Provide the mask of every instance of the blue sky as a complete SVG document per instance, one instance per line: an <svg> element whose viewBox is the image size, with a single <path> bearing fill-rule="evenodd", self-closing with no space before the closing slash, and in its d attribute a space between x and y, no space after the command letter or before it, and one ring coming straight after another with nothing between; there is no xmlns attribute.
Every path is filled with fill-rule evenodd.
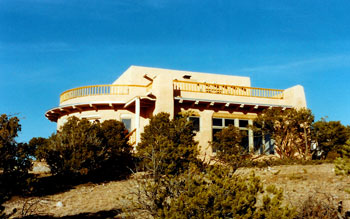
<svg viewBox="0 0 350 219"><path fill-rule="evenodd" d="M321 1L311 0L298 1L276 0L237 1L233 0L101 0L0 0L0 114L4 113L18 116L21 120L22 130L18 141L27 141L34 137L42 136L46 137L55 131L56 124L49 121L44 117L45 111L58 105L59 93L74 87L97 84L110 84L131 65L135 65L246 76L251 77L252 86L283 89L299 84L304 85L308 106L318 119L328 116L328 120L339 120L346 125L350 125L350 2L346 0Z"/></svg>

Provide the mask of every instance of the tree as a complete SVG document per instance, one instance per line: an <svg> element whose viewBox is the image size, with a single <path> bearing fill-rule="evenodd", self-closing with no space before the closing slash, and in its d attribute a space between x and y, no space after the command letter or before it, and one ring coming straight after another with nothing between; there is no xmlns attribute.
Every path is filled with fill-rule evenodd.
<svg viewBox="0 0 350 219"><path fill-rule="evenodd" d="M305 160L310 158L311 133L310 131L311 125L314 120L314 116L309 109L299 109L299 110L292 108L293 109L282 110L277 108L273 108L264 110L255 120L256 125L254 130L261 130L264 135L269 135L274 140L275 148L276 153L282 158L288 158L303 157Z"/></svg>
<svg viewBox="0 0 350 219"><path fill-rule="evenodd" d="M107 120L102 123L96 122L92 123L85 119L81 120L75 117L70 117L66 123L62 126L61 130L54 134L49 138L47 143L44 142L47 147L42 153L46 161L50 167L52 173L58 175L85 175L89 173L108 168L117 171L126 171L126 165L131 163L131 147L127 143L127 131L122 123L114 120L113 121Z"/></svg>
<svg viewBox="0 0 350 219"><path fill-rule="evenodd" d="M127 136L128 132L125 127L123 123L115 120L106 120L100 124L100 131L101 129L100 137L102 140L102 145L104 153L102 157L101 164L101 168L106 171L112 172L116 172L120 174L129 173L129 169L133 164L133 158L132 153L133 147L128 144L128 140Z"/></svg>
<svg viewBox="0 0 350 219"><path fill-rule="evenodd" d="M242 140L242 135L239 129L233 125L229 125L229 126L223 129L215 134L215 139L216 140L211 143L212 147L216 149L216 158L220 161L230 165L235 170L239 168L244 160L244 156L246 153L245 149L243 148L241 144Z"/></svg>
<svg viewBox="0 0 350 219"><path fill-rule="evenodd" d="M350 132L349 134L348 128L343 125L342 125L340 121L327 121L323 118L319 121L315 122L312 126L314 138L317 142L320 149L324 151L326 157L330 151L336 151L340 152L341 147L343 146L350 137Z"/></svg>
<svg viewBox="0 0 350 219"><path fill-rule="evenodd" d="M142 164L147 170L151 170L153 175L158 178L162 175L175 175L180 173L187 169L191 163L196 163L198 154L198 143L194 139L195 134L193 130L192 122L188 120L188 116L180 116L172 120L169 119L169 114L165 113L160 113L150 118L150 123L144 128L144 132L141 136L141 142L137 147L137 152L136 156L140 159Z"/></svg>
<svg viewBox="0 0 350 219"><path fill-rule="evenodd" d="M341 157L337 158L335 161L335 173L338 175L350 175L350 137L345 144L340 148Z"/></svg>
<svg viewBox="0 0 350 219"><path fill-rule="evenodd" d="M18 135L21 130L21 126L17 117L10 117L3 113L0 117L0 218L3 215L2 210L4 209L1 204L8 199L14 194L18 194L28 186L27 182L29 177L28 171L31 167L31 161L28 154L28 145L24 143L17 143L15 139Z"/></svg>
<svg viewBox="0 0 350 219"><path fill-rule="evenodd" d="M0 115L0 168L3 170L3 174L9 174L15 172L21 171L26 172L30 167L30 161L26 153L24 153L27 148L27 144L18 144L15 139L18 135L21 130L21 126L17 117L9 117L5 114Z"/></svg>
<svg viewBox="0 0 350 219"><path fill-rule="evenodd" d="M29 141L28 145L30 150L30 155L34 157L38 160L40 160L44 159L45 155L45 150L47 149L49 142L47 138L39 137L34 137Z"/></svg>

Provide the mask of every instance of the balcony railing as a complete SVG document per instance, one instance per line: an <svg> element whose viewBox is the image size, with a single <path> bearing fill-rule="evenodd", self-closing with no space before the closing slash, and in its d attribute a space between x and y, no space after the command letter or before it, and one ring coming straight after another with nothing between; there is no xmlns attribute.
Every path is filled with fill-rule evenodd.
<svg viewBox="0 0 350 219"><path fill-rule="evenodd" d="M136 128L134 129L125 137L130 139L128 141L129 145L134 146L136 143L136 137L137 139L136 132Z"/></svg>
<svg viewBox="0 0 350 219"><path fill-rule="evenodd" d="M60 103L75 98L89 96L110 95L128 95L131 87L141 87L146 88L146 89L152 85L153 84L150 84L146 86L140 85L97 85L87 86L71 89L64 92L60 95Z"/></svg>
<svg viewBox="0 0 350 219"><path fill-rule="evenodd" d="M182 81L174 80L173 84L174 90L190 92L207 93L214 94L231 95L236 96L257 97L262 98L279 99L283 99L283 90L274 89L258 88L250 87L238 86L219 84L208 83L194 82Z"/></svg>

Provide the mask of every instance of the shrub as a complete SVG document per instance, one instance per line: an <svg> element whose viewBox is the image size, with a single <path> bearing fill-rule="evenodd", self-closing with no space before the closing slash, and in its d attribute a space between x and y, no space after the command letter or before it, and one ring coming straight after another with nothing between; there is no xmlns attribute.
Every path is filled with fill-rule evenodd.
<svg viewBox="0 0 350 219"><path fill-rule="evenodd" d="M346 142L350 137L350 134L348 129L338 121L326 121L325 119L321 119L321 120L314 123L312 127L313 134L321 150L323 150L325 154L325 157L331 151L336 151L334 152L341 150L341 148Z"/></svg>
<svg viewBox="0 0 350 219"><path fill-rule="evenodd" d="M150 118L150 124L144 128L144 132L141 136L141 141L137 148L137 152L136 156L140 159L143 166L146 170L150 170L156 178L160 177L162 175L175 175L187 170L191 163L196 163L198 154L197 142L194 139L195 134L193 130L192 122L188 120L188 116L180 116L172 120L169 119L169 114L165 113L160 113Z"/></svg>
<svg viewBox="0 0 350 219"><path fill-rule="evenodd" d="M298 213L296 218L299 219L309 218L312 219L312 218L317 219L328 219L339 218L338 215L338 204L331 200L331 197L323 197L321 198L316 196L316 194L312 194L314 195L311 195L299 206Z"/></svg>
<svg viewBox="0 0 350 219"><path fill-rule="evenodd" d="M161 181L156 182L152 180L144 181L144 190L140 194L137 207L145 210L151 215L156 218L291 218L295 215L295 211L287 206L282 206L283 195L281 190L271 187L264 191L263 186L259 179L253 175L249 177L241 177L236 175L229 169L220 165L221 166L208 166L204 169L195 167L190 168L188 171L176 176L164 176Z"/></svg>
<svg viewBox="0 0 350 219"><path fill-rule="evenodd" d="M327 153L326 160L334 161L335 160L341 156L337 151L331 151Z"/></svg>
<svg viewBox="0 0 350 219"><path fill-rule="evenodd" d="M341 156L342 156L341 158L337 158L335 161L335 173L338 175L350 175L350 138L344 145L340 147Z"/></svg>
<svg viewBox="0 0 350 219"><path fill-rule="evenodd" d="M107 169L109 172L113 171L117 172L121 174L125 173L129 173L130 167L133 166L133 159L132 152L133 148L128 144L127 131L123 123L115 120L106 120L100 124L101 133L100 137L102 140L102 146L101 151L104 151L104 155L100 157L103 158L100 160L102 169L106 171Z"/></svg>
<svg viewBox="0 0 350 219"><path fill-rule="evenodd" d="M80 120L75 117L70 117L57 134L53 134L48 140L46 149L40 152L50 167L52 174L57 175L85 175L109 167L120 173L121 172L126 171L126 166L131 162L131 147L127 144L127 140L126 136L127 132L123 124L123 123L113 120L104 121L103 123L96 122L92 123L85 119Z"/></svg>
<svg viewBox="0 0 350 219"><path fill-rule="evenodd" d="M242 137L240 130L236 127L232 125L228 126L228 127L217 133L215 135L216 140L211 143L212 147L216 149L216 158L223 162L232 166L234 170L235 170L242 166L244 159L245 161L244 156L247 152L245 150L241 145Z"/></svg>
<svg viewBox="0 0 350 219"><path fill-rule="evenodd" d="M259 179L253 175L249 177L240 177L232 174L228 169L221 167L210 167L207 171L201 172L191 173L191 177L185 178L182 192L176 197L170 199L169 205L159 211L161 217L168 218L189 218L193 217L200 218L290 218L293 214L293 210L281 206L282 196L282 192L274 188L269 189L270 194L263 196L262 205L258 206L259 195L263 193L263 187Z"/></svg>

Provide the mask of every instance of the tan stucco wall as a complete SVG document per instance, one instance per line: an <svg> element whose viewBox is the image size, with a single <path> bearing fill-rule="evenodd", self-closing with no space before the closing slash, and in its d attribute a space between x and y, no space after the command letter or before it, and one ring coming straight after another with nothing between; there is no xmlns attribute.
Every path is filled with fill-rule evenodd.
<svg viewBox="0 0 350 219"><path fill-rule="evenodd" d="M57 121L57 129L61 129L60 128L67 120L69 116L75 116L80 119L84 118L93 120L97 119L101 122L111 119L115 119L119 121L121 121L122 115L130 115L131 117L131 129L134 129L135 123L135 116L134 112L124 109L118 109L117 111L113 110L97 110L84 111L80 113L78 112L63 116ZM142 116L140 118L141 133L143 131L143 127L149 123L149 119Z"/></svg>
<svg viewBox="0 0 350 219"><path fill-rule="evenodd" d="M297 86L294 86L285 90L284 92L285 102L292 106L296 108L306 108L307 106L305 94L303 86L299 85L295 85Z"/></svg>
<svg viewBox="0 0 350 219"><path fill-rule="evenodd" d="M160 75L169 75L172 80L183 80L195 82L202 82L223 84L227 84L241 86L245 86L250 87L251 85L249 77L227 75L208 73L203 73L187 71L173 70L167 69L155 68L136 66L130 66L117 80L112 83L115 84L138 84L147 85L150 81L143 77L145 74L152 78L154 78ZM190 75L192 79L184 79L183 76L186 75Z"/></svg>

